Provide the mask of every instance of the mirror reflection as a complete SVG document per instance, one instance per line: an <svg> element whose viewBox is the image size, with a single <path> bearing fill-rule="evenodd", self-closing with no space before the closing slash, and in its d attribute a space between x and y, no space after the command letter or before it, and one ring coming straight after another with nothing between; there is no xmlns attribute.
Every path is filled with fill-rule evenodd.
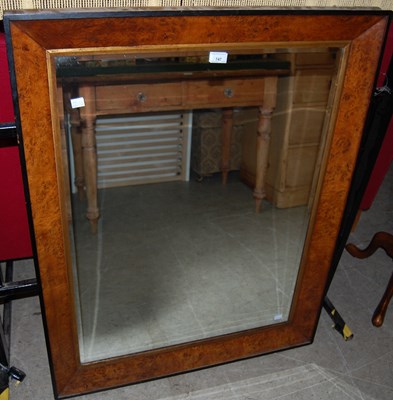
<svg viewBox="0 0 393 400"><path fill-rule="evenodd" d="M339 50L319 47L311 49L271 49L267 51L253 49L187 52L74 55L55 58L59 110L64 148L64 172L68 183L66 201L69 206L70 235L81 362L88 362L212 337L284 322L289 316L328 132L328 116L333 100Z"/></svg>

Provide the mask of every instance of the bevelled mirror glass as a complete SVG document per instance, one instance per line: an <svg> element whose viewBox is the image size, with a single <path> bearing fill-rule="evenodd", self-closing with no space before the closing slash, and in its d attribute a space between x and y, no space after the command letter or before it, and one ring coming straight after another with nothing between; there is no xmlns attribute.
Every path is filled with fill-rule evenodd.
<svg viewBox="0 0 393 400"><path fill-rule="evenodd" d="M258 9L179 11L175 10L8 14L5 19L25 154L36 246L35 258L40 270L49 342L57 393L61 397L130 383L309 343L314 336L332 257L364 123L386 25L387 16L377 12L337 13L295 12Z"/></svg>
<svg viewBox="0 0 393 400"><path fill-rule="evenodd" d="M322 159L326 148L329 118L336 93L337 72L342 61L342 50L324 47L314 48L265 49L257 47L234 49L229 46L222 50L175 51L168 48L165 54L143 53L142 48L136 53L108 54L98 51L88 55L56 56L56 79L59 96L58 125L64 127L65 157L63 161L69 194L65 199L72 213L70 224L70 238L76 294L76 303L81 361L86 362L173 345L283 322L288 320ZM256 183L256 165L262 165L264 170Z"/></svg>

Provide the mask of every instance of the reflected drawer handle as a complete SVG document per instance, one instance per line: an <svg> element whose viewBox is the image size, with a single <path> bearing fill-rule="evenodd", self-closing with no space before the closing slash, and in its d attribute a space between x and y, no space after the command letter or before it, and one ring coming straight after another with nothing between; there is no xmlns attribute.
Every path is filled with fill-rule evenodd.
<svg viewBox="0 0 393 400"><path fill-rule="evenodd" d="M137 95L137 99L139 102L143 102L146 101L146 97L147 98L145 94L143 92L139 92Z"/></svg>
<svg viewBox="0 0 393 400"><path fill-rule="evenodd" d="M224 91L224 95L228 98L229 98L233 97L233 93L234 95L232 88L225 88Z"/></svg>

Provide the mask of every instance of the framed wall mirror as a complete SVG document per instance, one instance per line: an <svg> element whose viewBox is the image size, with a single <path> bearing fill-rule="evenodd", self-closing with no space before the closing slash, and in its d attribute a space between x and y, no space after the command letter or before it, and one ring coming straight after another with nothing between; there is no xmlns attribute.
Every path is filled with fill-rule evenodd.
<svg viewBox="0 0 393 400"><path fill-rule="evenodd" d="M56 396L61 398L132 383L311 343L316 329L332 257L362 133L388 19L385 13L376 11L336 12L310 10L206 9L111 10L68 12L17 12L4 15L19 125L22 136L35 245L35 261L39 269L51 367Z"/></svg>

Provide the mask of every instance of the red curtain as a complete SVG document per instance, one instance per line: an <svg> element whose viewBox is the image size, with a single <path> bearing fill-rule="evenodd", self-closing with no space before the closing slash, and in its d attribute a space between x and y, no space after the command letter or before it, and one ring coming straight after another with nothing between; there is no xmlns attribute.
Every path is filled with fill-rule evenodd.
<svg viewBox="0 0 393 400"><path fill-rule="evenodd" d="M28 258L32 256L32 252L24 191L18 146L2 147L2 140L0 135L0 261L13 259ZM5 124L14 124L14 114L11 91L4 34L0 32L0 123Z"/></svg>

